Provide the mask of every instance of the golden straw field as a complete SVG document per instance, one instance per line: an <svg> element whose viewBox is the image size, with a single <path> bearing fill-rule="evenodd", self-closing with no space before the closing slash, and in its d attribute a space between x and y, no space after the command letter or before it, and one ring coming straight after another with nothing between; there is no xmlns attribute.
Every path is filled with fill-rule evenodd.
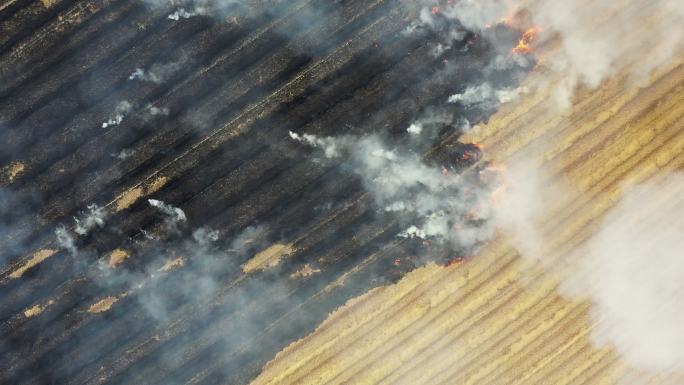
<svg viewBox="0 0 684 385"><path fill-rule="evenodd" d="M640 383L647 384L681 384L684 376L655 376L632 368L609 347L592 346L589 336L594 325L588 314L590 303L559 295L556 274L545 267L573 257L598 221L616 203L625 184L638 183L656 175L683 168L684 156L684 61L678 60L654 72L647 80L617 75L595 89L580 89L570 110L549 109L547 101L554 84L542 63L526 81L544 85L517 101L503 106L488 123L479 127L461 140L483 143L486 156L501 164L522 160L548 170L552 183L546 186L550 195L558 188L574 192L553 203L540 221L544 246L533 259L522 259L504 235L496 238L476 258L457 266L443 267L431 265L412 272L396 285L380 288L351 301L332 314L314 333L282 350L252 384L491 384L540 385ZM681 197L671 195L659 204L664 206Z"/></svg>

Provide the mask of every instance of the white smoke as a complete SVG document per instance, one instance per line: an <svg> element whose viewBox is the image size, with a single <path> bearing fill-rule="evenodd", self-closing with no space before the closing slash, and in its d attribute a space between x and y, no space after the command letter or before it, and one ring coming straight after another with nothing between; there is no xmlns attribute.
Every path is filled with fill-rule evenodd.
<svg viewBox="0 0 684 385"><path fill-rule="evenodd" d="M413 123L407 128L407 132L410 134L415 135L420 135L422 132L423 128L421 124L417 123Z"/></svg>
<svg viewBox="0 0 684 385"><path fill-rule="evenodd" d="M77 249L75 244L75 240L74 238L66 227L62 225L56 228L54 233L56 238L57 243L60 247L69 251L73 255L77 254Z"/></svg>
<svg viewBox="0 0 684 385"><path fill-rule="evenodd" d="M132 107L131 103L127 101L120 101L116 107L114 115L107 120L107 121L102 123L102 128L105 128L119 125L123 120L127 114L131 111Z"/></svg>
<svg viewBox="0 0 684 385"><path fill-rule="evenodd" d="M136 152L130 149L123 149L117 153L111 155L114 157L120 160L124 160L130 158Z"/></svg>
<svg viewBox="0 0 684 385"><path fill-rule="evenodd" d="M449 18L458 20L462 24L468 29L472 31L481 31L488 28L508 16L509 13L517 7L519 2L514 0L463 0L455 2L451 2L440 9L440 12Z"/></svg>
<svg viewBox="0 0 684 385"><path fill-rule="evenodd" d="M679 197L684 196L684 177L677 175L627 188L622 199L610 212L584 246L568 263L578 263L573 275L564 275L563 292L569 295L587 298L593 303L591 313L597 325L592 332L592 341L598 345L611 345L635 367L657 372L681 371L684 357L684 314L680 303L684 287L684 205ZM578 86L597 88L607 79L619 74L636 81L684 53L684 2L671 0L642 1L622 3L606 0L595 1L590 4L557 0L545 0L519 6L531 17L531 24L542 28L539 42L549 41L555 46L541 63L546 69L538 78L541 87L553 87L553 105L569 107ZM541 219L571 193L550 190L542 171L526 167L518 169L508 170L512 184L503 205L497 209L497 224L512 238L523 255L539 260L548 240ZM500 11L490 7L497 1L477 1L481 9L475 12L457 8L474 2L461 1L444 11L473 28L486 29ZM472 105L493 100L501 102L517 95L498 94L488 89L471 89L451 97L449 101Z"/></svg>
<svg viewBox="0 0 684 385"><path fill-rule="evenodd" d="M237 236L232 240L228 251L234 254L241 255L247 254L250 249L257 248L265 244L266 238L268 231L267 227L262 225L255 226L250 226L246 228Z"/></svg>
<svg viewBox="0 0 684 385"><path fill-rule="evenodd" d="M177 207L168 204L162 201L154 199L148 199L148 203L152 206L156 208L163 214L165 218L165 222L169 231L174 232L178 232L178 225L188 220L183 210Z"/></svg>
<svg viewBox="0 0 684 385"><path fill-rule="evenodd" d="M679 57L684 50L684 2L676 0L635 1L624 3L607 0L592 1L590 6L578 1L550 0L531 2L508 0L462 0L440 6L438 14L457 21L470 31L485 31L504 21L511 22L523 28L534 25L541 30L536 43L553 40L556 47L544 60L543 66L551 70L544 81L554 81L552 103L565 109L571 104L576 88L580 86L594 88L613 75L626 73L638 81L673 58ZM433 2L422 0L423 8L419 18L412 23L406 33L413 33L423 28L435 29L445 40L449 41L449 33L440 30L436 15L432 12ZM501 60L509 62L527 60L524 55L506 54L511 47L501 47L505 55L501 55ZM515 20L515 14L526 14L525 20Z"/></svg>
<svg viewBox="0 0 684 385"><path fill-rule="evenodd" d="M476 86L471 86L466 88L464 92L451 95L448 99L448 103L460 103L466 107L476 107L486 109L495 107L503 103L507 103L517 99L522 94L526 93L529 90L525 87L518 87L514 88L506 87L499 89L495 89L490 83L486 82Z"/></svg>
<svg viewBox="0 0 684 385"><path fill-rule="evenodd" d="M467 34L463 27L457 24L451 23L441 23L435 14L438 13L439 8L435 7L432 8L424 7L420 10L419 17L410 23L402 32L403 35L409 35L419 33L425 30L429 30L438 31L437 35L440 41L434 43L429 54L433 57L438 57L452 49L455 43L463 41Z"/></svg>
<svg viewBox="0 0 684 385"><path fill-rule="evenodd" d="M443 134L445 129L455 132L466 132L470 130L470 122L464 117L456 117L453 112L446 108L439 108L431 107L426 109L407 127L406 131L410 136L410 143L406 147L415 152L427 152L434 144L440 134Z"/></svg>
<svg viewBox="0 0 684 385"><path fill-rule="evenodd" d="M205 246L210 244L219 240L220 234L218 230L214 230L207 227L202 227L197 229L192 233L192 237L195 242L201 246Z"/></svg>
<svg viewBox="0 0 684 385"><path fill-rule="evenodd" d="M684 309L681 305L681 299L684 294L684 173L651 179L644 184L624 187L622 199L612 208L585 243L561 261L547 262L548 255L541 255L551 243L544 225L544 218L559 205L566 205L558 201L574 196L583 197L569 192L569 187L550 188L546 174L538 168L514 166L506 171L508 187L506 197L496 211L497 224L513 241L523 256L539 262L548 269L562 277L561 292L567 296L587 299L592 302L591 314L596 326L592 329L592 342L598 346L612 346L635 367L652 372L665 372L684 369Z"/></svg>
<svg viewBox="0 0 684 385"><path fill-rule="evenodd" d="M588 241L580 259L580 267L577 274L566 279L564 290L572 295L588 296L593 303L592 314L598 324L593 330L592 338L595 343L601 345L609 344L615 347L621 355L636 366L647 370L663 372L684 369L684 309L681 305L684 286L684 174L678 174L655 179L644 184L627 188L621 200L604 219L600 227Z"/></svg>
<svg viewBox="0 0 684 385"><path fill-rule="evenodd" d="M329 158L334 158L340 156L339 146L343 144L343 139L335 138L321 138L314 135L306 134L302 134L302 135L289 131L289 136L293 139L300 142L305 143L311 146L323 149L326 157Z"/></svg>
<svg viewBox="0 0 684 385"><path fill-rule="evenodd" d="M169 113L169 109L166 107L158 107L151 105L150 105L146 107L146 112L151 116L167 116Z"/></svg>
<svg viewBox="0 0 684 385"><path fill-rule="evenodd" d="M103 227L106 219L107 213L105 208L97 205L98 204L92 204L87 206L88 211L80 218L74 217L74 220L76 225L74 231L79 235L83 236L89 233L93 228L98 227Z"/></svg>
<svg viewBox="0 0 684 385"><path fill-rule="evenodd" d="M401 237L408 238L413 238L417 237L423 239L425 239L428 235L425 231L421 229L414 225L412 225L398 235Z"/></svg>
<svg viewBox="0 0 684 385"><path fill-rule="evenodd" d="M182 19L186 19L197 16L226 17L233 13L238 8L248 8L245 6L246 0L176 0L172 1L166 0L143 0L148 6L161 12L172 12L167 15L168 19L176 21Z"/></svg>
<svg viewBox="0 0 684 385"><path fill-rule="evenodd" d="M508 189L505 200L496 210L497 225L512 239L522 255L537 260L563 277L562 292L569 296L588 299L592 304L590 312L595 325L590 338L596 346L611 346L635 367L654 372L684 371L684 311L680 302L684 291L684 201L684 177L680 174L625 188L622 199L607 215L580 250L560 262L574 273L568 274L545 261L550 236L543 227L543 219L563 203L557 202L573 196L581 200L585 198L563 187L552 191L542 169L515 166L508 170ZM589 4L556 0L533 2L526 9L534 25L541 27L540 43L546 39L556 46L540 63L546 69L537 75L540 87L553 87L553 105L563 107L571 105L577 87L597 88L607 79L619 74L636 81L684 52L684 2L666 0L621 3L601 0ZM518 96L514 93L497 95L491 88L472 88L450 97L449 101L475 106L492 101L504 102ZM483 0L483 13L468 18L461 12L453 16L476 25L487 18L486 5L495 2ZM497 66L508 65L503 59ZM411 229L417 237L421 232Z"/></svg>
<svg viewBox="0 0 684 385"><path fill-rule="evenodd" d="M497 226L505 232L511 238L522 255L529 258L540 259L544 257L540 253L545 241L543 230L544 215L553 208L552 202L555 203L569 192L554 187L550 182L548 174L544 169L525 162L514 162L507 165L505 169L500 175L501 181L504 191L503 197L494 207L494 213Z"/></svg>
<svg viewBox="0 0 684 385"><path fill-rule="evenodd" d="M429 139L433 139L437 133L436 130L442 127L451 125L454 121L453 114L445 109L441 109L429 108L407 128L407 132L414 135L420 135L425 131L429 131Z"/></svg>
<svg viewBox="0 0 684 385"><path fill-rule="evenodd" d="M621 3L608 0L592 1L590 8L574 1L546 0L534 4L530 9L534 23L542 27L547 35L556 34L561 37L560 51L551 56L547 65L556 72L563 74L563 82L556 92L557 101L563 105L568 105L576 87L581 84L594 89L605 79L618 73L627 72L638 78L644 75L682 53L684 46L684 2L677 0L661 0ZM647 56L648 60L640 60Z"/></svg>
<svg viewBox="0 0 684 385"><path fill-rule="evenodd" d="M404 147L390 148L377 136L358 137L322 138L312 135L294 135L294 139L322 149L328 157L333 153L348 159L354 172L359 175L367 191L371 193L376 204L382 211L395 213L403 222L408 222L406 229L397 235L404 237L428 238L449 243L456 247L472 248L492 236L493 229L486 219L490 216L485 212L488 208L480 201L489 197L487 190L483 185L478 184L479 179L446 172L440 165L432 166L425 163L419 155ZM475 219L484 219L483 223L474 224ZM474 212L474 207L479 208L483 212Z"/></svg>
<svg viewBox="0 0 684 385"><path fill-rule="evenodd" d="M180 8L168 15L168 19L177 21L182 18L185 19L200 15L206 15L208 10L203 7L199 6L188 11L184 8Z"/></svg>
<svg viewBox="0 0 684 385"><path fill-rule="evenodd" d="M148 69L138 68L129 76L129 80L138 80L160 84L171 76L181 68L181 62L171 62L173 63L159 64L154 64Z"/></svg>

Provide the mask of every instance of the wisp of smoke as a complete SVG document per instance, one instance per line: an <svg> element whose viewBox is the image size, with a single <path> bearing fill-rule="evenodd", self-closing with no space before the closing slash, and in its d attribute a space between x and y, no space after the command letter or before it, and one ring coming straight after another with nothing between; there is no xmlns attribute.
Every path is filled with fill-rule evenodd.
<svg viewBox="0 0 684 385"><path fill-rule="evenodd" d="M162 201L154 199L148 199L148 203L152 206L158 209L165 217L165 222L169 231L174 232L178 232L178 226L182 223L187 221L187 218L183 210L177 207L172 206Z"/></svg>
<svg viewBox="0 0 684 385"><path fill-rule="evenodd" d="M122 150L116 153L110 155L120 160L125 160L129 158L136 152L130 149L122 149Z"/></svg>
<svg viewBox="0 0 684 385"><path fill-rule="evenodd" d="M587 299L592 302L591 314L595 322L592 332L592 342L598 346L611 345L635 367L656 372L682 369L684 358L684 310L680 305L681 296L684 292L684 186L684 174L678 174L656 178L640 185L625 187L622 199L609 212L587 241L567 258L549 264L541 253L548 248L548 235L544 232L542 219L557 201L571 195L568 189L549 188L545 173L538 169L517 165L505 172L510 183L505 200L495 209L497 226L509 236L524 257L533 259L562 278L561 291L566 296Z"/></svg>
<svg viewBox="0 0 684 385"><path fill-rule="evenodd" d="M158 63L153 65L147 70L142 68L138 68L129 76L129 80L138 80L160 84L171 76L182 67L180 62L172 62L170 63L160 64Z"/></svg>
<svg viewBox="0 0 684 385"><path fill-rule="evenodd" d="M77 249L75 244L75 240L69 231L65 226L61 225L55 229L55 235L57 243L60 247L69 251L73 255L77 254Z"/></svg>
<svg viewBox="0 0 684 385"><path fill-rule="evenodd" d="M563 107L568 105L577 85L583 84L594 89L605 79L619 73L629 73L637 78L647 75L649 71L659 67L682 52L684 48L684 2L676 0L658 0L645 2L630 2L624 3L607 0L593 1L590 7L575 1L546 0L529 7L533 22L542 27L547 35L557 34L561 40L559 52L553 54L547 65L556 72L563 74L563 82L556 90L556 99Z"/></svg>
<svg viewBox="0 0 684 385"><path fill-rule="evenodd" d="M590 6L578 1L548 0L532 2L509 0L466 0L447 4L439 8L439 15L455 20L471 31L485 31L503 21L510 22L517 15L526 15L518 24L530 24L540 28L540 41L554 40L552 51L542 65L551 70L541 82L553 82L553 107L568 108L578 86L597 87L606 79L617 74L627 74L638 80L682 53L684 46L684 2L676 0L635 1L625 3L608 0L593 1ZM434 2L422 1L424 7L420 18L405 32L412 33L421 28L434 29L448 42L449 33L440 30L435 16L430 12ZM524 60L524 55L501 55L503 61ZM508 47L502 47L501 52L506 52Z"/></svg>
<svg viewBox="0 0 684 385"><path fill-rule="evenodd" d="M163 0L144 0L147 5L154 9L170 12L166 18L176 21L182 19L186 19L197 16L205 16L226 17L237 8L245 7L245 0L181 0L177 1Z"/></svg>
<svg viewBox="0 0 684 385"><path fill-rule="evenodd" d="M492 235L493 229L488 219L487 206L480 202L489 197L487 188L478 183L477 178L473 179L454 173L445 173L441 167L428 165L408 147L390 148L377 136L356 137L350 136L321 138L313 135L300 135L291 133L292 138L323 150L326 157L337 156L346 157L351 164L353 172L359 176L380 210L394 214L402 223L406 223L406 229L397 235L404 237L430 239L449 244L456 248L472 249Z"/></svg>
<svg viewBox="0 0 684 385"><path fill-rule="evenodd" d="M96 227L104 227L105 221L107 214L106 209L96 204L92 204L87 206L88 211L80 218L75 217L74 220L76 225L74 231L78 234L82 236L87 234L91 230Z"/></svg>

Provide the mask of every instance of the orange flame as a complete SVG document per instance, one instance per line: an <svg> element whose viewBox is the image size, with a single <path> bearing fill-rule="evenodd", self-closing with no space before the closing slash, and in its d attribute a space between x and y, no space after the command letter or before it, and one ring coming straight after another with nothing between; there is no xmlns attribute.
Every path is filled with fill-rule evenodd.
<svg viewBox="0 0 684 385"><path fill-rule="evenodd" d="M443 266L446 267L452 266L455 265L461 265L465 262L465 258L461 256L457 256L446 261Z"/></svg>
<svg viewBox="0 0 684 385"><path fill-rule="evenodd" d="M513 53L523 54L527 54L531 53L532 49L531 44L541 30L540 28L536 27L532 27L523 32L519 40L517 45L512 50Z"/></svg>

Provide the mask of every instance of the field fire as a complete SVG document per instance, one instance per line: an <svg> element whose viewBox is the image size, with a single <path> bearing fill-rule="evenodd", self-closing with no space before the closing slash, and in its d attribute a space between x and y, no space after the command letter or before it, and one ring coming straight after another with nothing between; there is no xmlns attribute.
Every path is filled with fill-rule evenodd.
<svg viewBox="0 0 684 385"><path fill-rule="evenodd" d="M684 8L667 0L618 6L605 0L592 5L578 2L343 0L5 0L0 6L0 301L0 382L10 384L598 384L677 384L684 376L680 363L684 338L676 305L680 288L684 179L678 173L684 160L682 44ZM633 304L620 302L625 285L633 280L645 250L666 269L646 268ZM659 326L657 331L643 331L644 321Z"/></svg>

